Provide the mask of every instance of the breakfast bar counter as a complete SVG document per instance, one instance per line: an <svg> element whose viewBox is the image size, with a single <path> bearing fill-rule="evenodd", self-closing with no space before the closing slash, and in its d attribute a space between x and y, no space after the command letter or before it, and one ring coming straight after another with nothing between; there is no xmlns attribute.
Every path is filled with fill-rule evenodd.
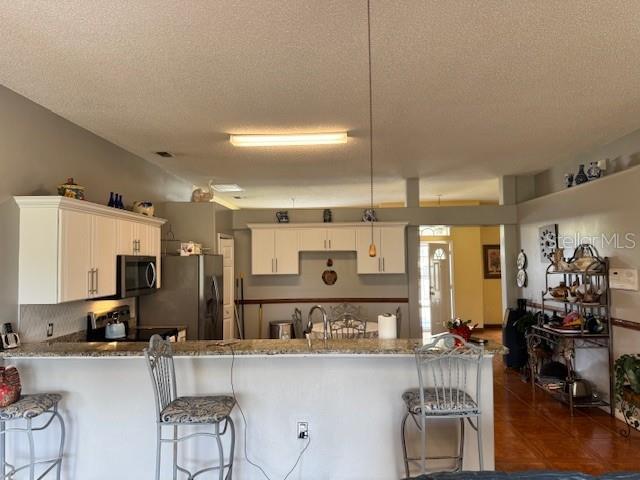
<svg viewBox="0 0 640 480"><path fill-rule="evenodd" d="M306 340L189 341L174 344L178 395L234 394L246 417L247 428L237 405L231 414L237 427L234 479L262 478L259 472L248 463L244 455L245 435L250 459L262 466L271 478L283 478L293 466L307 441L297 438L297 421L309 422L310 443L290 478L347 480L403 478L404 474L399 426L406 411L402 392L418 385L414 349L420 340L330 340L313 339L310 347ZM156 433L154 403L151 382L143 354L146 343L126 342L98 343L51 341L26 345L0 353L5 364L15 364L20 371L24 392L58 392L62 394L60 409L68 427L62 478L88 480L153 479ZM489 343L485 346L480 397L482 411L484 469L494 469L493 404L493 355L504 353L502 345ZM456 421L441 420L429 423L428 446L430 455L452 454L458 438ZM180 463L196 469L212 458L213 444L198 440L181 445ZM464 469L478 469L476 438L472 429L466 429ZM15 436L7 442L9 458L26 455L26 441ZM40 431L39 450L55 449L57 431ZM414 427L409 436L409 446L417 446L419 435ZM170 450L168 446L163 459L170 463Z"/></svg>
<svg viewBox="0 0 640 480"><path fill-rule="evenodd" d="M370 339L349 339L329 340L325 343L322 339L313 339L310 344L307 340L261 340L238 340L224 341L208 340L179 342L173 344L174 356L179 357L211 357L231 355L246 356L313 356L318 355L341 356L374 356L381 355L402 356L413 355L416 347L422 344L422 340L414 339L396 339L392 340ZM40 358L63 357L67 358L88 357L136 357L144 355L143 350L149 345L145 342L71 342L54 340L47 342L27 344L14 349L0 351L0 358ZM495 342L486 342L485 347L485 354L501 354L506 353L505 347Z"/></svg>

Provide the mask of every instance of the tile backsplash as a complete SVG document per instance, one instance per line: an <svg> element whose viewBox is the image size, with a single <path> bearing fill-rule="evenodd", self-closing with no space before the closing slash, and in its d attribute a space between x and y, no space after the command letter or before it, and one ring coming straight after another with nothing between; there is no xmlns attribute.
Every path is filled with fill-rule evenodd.
<svg viewBox="0 0 640 480"><path fill-rule="evenodd" d="M82 301L50 305L20 305L20 315L17 330L23 343L32 343L47 340L46 333L48 324L53 323L53 338L77 332L86 329L86 320L88 312L102 312L126 303L132 307L132 312L135 312L135 298L121 300L108 300Z"/></svg>

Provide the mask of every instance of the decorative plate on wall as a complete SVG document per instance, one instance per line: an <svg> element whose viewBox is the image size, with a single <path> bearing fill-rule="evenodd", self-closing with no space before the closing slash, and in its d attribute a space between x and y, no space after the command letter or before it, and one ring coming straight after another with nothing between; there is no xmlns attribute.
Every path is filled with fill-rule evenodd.
<svg viewBox="0 0 640 480"><path fill-rule="evenodd" d="M517 268L520 270L526 269L527 265L527 257L524 251L525 250L521 250L517 257Z"/></svg>
<svg viewBox="0 0 640 480"><path fill-rule="evenodd" d="M557 247L558 245L558 228L557 224L549 224L539 228L539 239L541 262L546 263L550 260L549 258Z"/></svg>
<svg viewBox="0 0 640 480"><path fill-rule="evenodd" d="M527 286L527 274L525 270L524 269L520 269L517 273L517 285L520 289Z"/></svg>

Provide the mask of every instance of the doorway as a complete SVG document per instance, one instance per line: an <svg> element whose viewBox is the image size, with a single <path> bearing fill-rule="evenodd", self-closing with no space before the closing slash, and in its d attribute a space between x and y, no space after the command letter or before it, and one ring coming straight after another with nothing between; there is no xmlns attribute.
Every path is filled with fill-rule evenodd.
<svg viewBox="0 0 640 480"><path fill-rule="evenodd" d="M419 300L420 318L423 334L431 335L446 332L446 322L455 316L454 306L453 269L451 242L449 238L450 230L449 226L421 226L420 232L419 272L420 294Z"/></svg>
<svg viewBox="0 0 640 480"><path fill-rule="evenodd" d="M235 326L235 302L234 293L235 289L234 266L235 257L234 256L234 238L228 235L218 234L218 252L223 258L223 340L237 338L237 332Z"/></svg>

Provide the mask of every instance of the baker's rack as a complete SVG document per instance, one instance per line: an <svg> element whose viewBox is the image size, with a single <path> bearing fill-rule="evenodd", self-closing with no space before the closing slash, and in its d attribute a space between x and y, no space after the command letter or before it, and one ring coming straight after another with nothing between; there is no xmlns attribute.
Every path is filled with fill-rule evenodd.
<svg viewBox="0 0 640 480"><path fill-rule="evenodd" d="M604 330L600 333L589 333L584 321L578 330L562 330L543 323L545 315L541 315L538 324L532 327L527 335L527 343L532 386L544 390L569 406L569 412L573 416L575 408L588 407L608 407L611 415L615 412L613 404L614 394L612 332L610 309L611 298L609 282L609 258L597 256L597 250L593 261L580 269L575 268L575 256L568 263L562 262L566 269L558 269L556 265L550 264L545 271L545 289L542 293L541 309L543 313L550 312L566 316L572 312L576 312L586 319L589 315L597 316L604 325ZM608 402L597 396L586 398L575 398L571 393L577 377L575 369L575 355L577 349L607 349L610 384ZM591 285L593 290L602 292L597 302L585 302L579 299L557 298L550 297L549 291L550 281L554 286L562 280L568 288L577 282L581 285ZM544 345L551 347L553 352L564 360L568 373L564 381L554 381L539 374L541 360L539 353ZM589 246L591 250L595 251L594 247Z"/></svg>

